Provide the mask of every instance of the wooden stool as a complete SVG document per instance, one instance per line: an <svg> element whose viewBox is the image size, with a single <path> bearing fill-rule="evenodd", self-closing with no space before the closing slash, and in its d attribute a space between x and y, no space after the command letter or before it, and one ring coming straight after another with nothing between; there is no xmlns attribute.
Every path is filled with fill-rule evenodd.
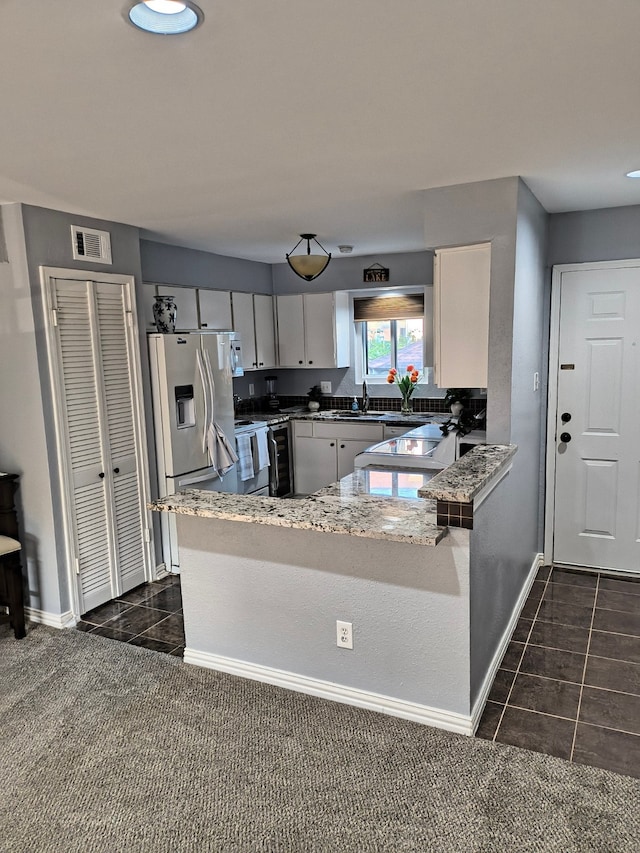
<svg viewBox="0 0 640 853"><path fill-rule="evenodd" d="M0 604L9 608L10 623L13 628L16 640L26 636L24 611L23 588L23 581L20 561L19 557L21 548L21 542L8 536L0 535Z"/></svg>

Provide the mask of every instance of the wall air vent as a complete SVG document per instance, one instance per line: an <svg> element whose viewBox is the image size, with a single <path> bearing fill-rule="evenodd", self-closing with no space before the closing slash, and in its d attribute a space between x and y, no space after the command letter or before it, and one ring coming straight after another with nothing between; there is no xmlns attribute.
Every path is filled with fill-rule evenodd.
<svg viewBox="0 0 640 853"><path fill-rule="evenodd" d="M93 229L83 228L71 225L73 257L74 260L89 261L112 265L111 244L109 232Z"/></svg>

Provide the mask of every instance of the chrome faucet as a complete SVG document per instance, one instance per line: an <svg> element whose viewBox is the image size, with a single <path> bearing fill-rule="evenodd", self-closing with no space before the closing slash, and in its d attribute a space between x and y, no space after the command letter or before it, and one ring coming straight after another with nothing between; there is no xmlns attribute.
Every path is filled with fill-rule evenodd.
<svg viewBox="0 0 640 853"><path fill-rule="evenodd" d="M369 397L367 385L366 381L363 381L362 390L362 394L361 413L368 413L369 403Z"/></svg>

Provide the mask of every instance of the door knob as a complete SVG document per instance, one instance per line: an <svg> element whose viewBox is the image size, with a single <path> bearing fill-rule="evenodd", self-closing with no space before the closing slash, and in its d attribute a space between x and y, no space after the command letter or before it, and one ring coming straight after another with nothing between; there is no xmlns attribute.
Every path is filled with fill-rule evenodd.
<svg viewBox="0 0 640 853"><path fill-rule="evenodd" d="M566 443L570 442L572 438L571 434L568 433L568 432L565 432L561 433L560 438L561 442Z"/></svg>
<svg viewBox="0 0 640 853"><path fill-rule="evenodd" d="M568 423L571 419L571 414L567 412L565 412L561 415L561 419L563 423Z"/></svg>

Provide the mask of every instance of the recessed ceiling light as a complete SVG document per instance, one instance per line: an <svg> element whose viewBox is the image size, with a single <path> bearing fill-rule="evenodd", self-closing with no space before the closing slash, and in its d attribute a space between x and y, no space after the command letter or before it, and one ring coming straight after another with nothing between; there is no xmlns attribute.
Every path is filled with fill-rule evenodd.
<svg viewBox="0 0 640 853"><path fill-rule="evenodd" d="M146 0L137 3L130 8L128 14L128 20L138 28L154 34L168 35L185 33L197 27L203 20L203 13L196 5L188 0Z"/></svg>
<svg viewBox="0 0 640 853"><path fill-rule="evenodd" d="M630 178L640 178L640 169L638 170L631 171L627 173L626 172L626 176Z"/></svg>

